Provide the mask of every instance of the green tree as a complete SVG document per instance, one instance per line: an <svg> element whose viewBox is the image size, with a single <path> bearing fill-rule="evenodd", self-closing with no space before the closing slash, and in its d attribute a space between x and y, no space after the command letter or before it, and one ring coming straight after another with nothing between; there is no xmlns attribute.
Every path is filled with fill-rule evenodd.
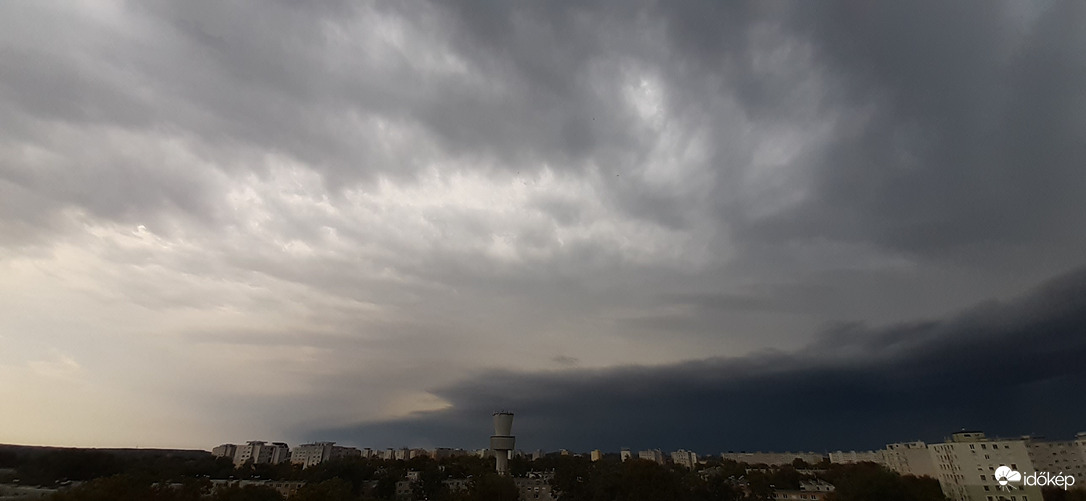
<svg viewBox="0 0 1086 501"><path fill-rule="evenodd" d="M54 494L50 499L54 501L200 501L210 490L210 481L191 479L177 485L162 483L155 483L129 475L117 475L93 480L76 487Z"/></svg>
<svg viewBox="0 0 1086 501"><path fill-rule="evenodd" d="M904 486L904 490L909 494L910 498L919 501L944 501L946 498L943 493L938 480L927 476L921 477L910 475L900 477ZM1077 501L1086 501L1085 498Z"/></svg>
<svg viewBox="0 0 1086 501"><path fill-rule="evenodd" d="M377 483L373 493L378 499L391 500L395 498L396 488L396 484L402 475L397 475L387 472L385 472L377 477Z"/></svg>
<svg viewBox="0 0 1086 501"><path fill-rule="evenodd" d="M269 480L286 480L295 478L299 475L300 467L292 464L288 462L276 464L265 463L254 464L250 461L238 467L235 471L236 477L242 479Z"/></svg>
<svg viewBox="0 0 1086 501"><path fill-rule="evenodd" d="M467 490L465 498L469 501L515 501L519 500L519 490L511 478L500 476L493 472L488 472L474 477Z"/></svg>
<svg viewBox="0 0 1086 501"><path fill-rule="evenodd" d="M346 480L338 478L334 478L317 483L310 483L303 486L294 494L289 497L287 501L350 501L357 498L352 493L352 484Z"/></svg>
<svg viewBox="0 0 1086 501"><path fill-rule="evenodd" d="M705 478L700 488L702 494L694 497L707 501L740 501L743 497L743 493L739 488L730 483L728 478L721 474L716 474Z"/></svg>
<svg viewBox="0 0 1086 501"><path fill-rule="evenodd" d="M239 486L238 484L232 484L228 486L221 486L216 489L212 497L212 501L284 501L283 497L278 491L271 487L256 485Z"/></svg>
<svg viewBox="0 0 1086 501"><path fill-rule="evenodd" d="M774 486L768 469L766 470L753 470L745 476L749 484L750 490L749 499L753 501L762 501L769 500L774 498Z"/></svg>
<svg viewBox="0 0 1086 501"><path fill-rule="evenodd" d="M417 499L425 499L439 501L452 499L453 497L447 486L442 482L448 477L444 472L438 469L436 464L431 464L420 470L419 479L413 486L414 494Z"/></svg>
<svg viewBox="0 0 1086 501"><path fill-rule="evenodd" d="M672 500L679 500L685 498L677 473L652 461L631 459L623 463L621 471L621 499L625 501L652 501L665 499Z"/></svg>
<svg viewBox="0 0 1086 501"><path fill-rule="evenodd" d="M356 495L361 494L365 483L376 478L378 466L382 461L357 457L336 459L306 468L299 473L297 478L310 483L317 483L336 478L344 480L351 484L351 492Z"/></svg>
<svg viewBox="0 0 1086 501"><path fill-rule="evenodd" d="M785 465L771 471L769 475L770 482L775 488L793 490L799 489L801 480L803 480L802 476L798 473L794 467Z"/></svg>
<svg viewBox="0 0 1086 501"><path fill-rule="evenodd" d="M125 461L113 454L99 451L79 449L57 449L34 456L18 468L18 478L23 485L52 485L60 481L69 480L85 481L119 474L123 473L128 465Z"/></svg>
<svg viewBox="0 0 1086 501"><path fill-rule="evenodd" d="M836 491L826 498L830 501L864 501L874 499L885 501L944 501L945 497L938 487L938 482L929 478L905 477L874 463L861 463L852 465L835 465L827 474L829 481L835 485Z"/></svg>
<svg viewBox="0 0 1086 501"><path fill-rule="evenodd" d="M18 466L21 462L21 458L18 454L13 451L0 450L0 468L9 468Z"/></svg>

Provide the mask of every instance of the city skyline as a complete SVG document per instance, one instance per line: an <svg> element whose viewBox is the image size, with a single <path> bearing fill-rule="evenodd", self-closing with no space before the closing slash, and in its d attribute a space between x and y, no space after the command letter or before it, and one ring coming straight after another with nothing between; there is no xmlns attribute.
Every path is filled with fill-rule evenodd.
<svg viewBox="0 0 1086 501"><path fill-rule="evenodd" d="M753 455L764 454L784 457L791 455L787 461L777 461L772 464L790 464L794 458L802 459L809 464L819 463L814 457L841 464L864 461L865 454L885 452L889 447L910 444L925 444L929 446L951 441L957 434L980 434L985 440L1004 441L1031 441L1044 444L1075 443L1086 439L1086 432L1080 432L1073 435L1060 437L1023 435L1003 436L989 436L981 430L948 430L942 437L926 439L919 437L909 440L885 443L872 449L849 449L841 448L816 450L786 449L711 450L692 444L683 448L673 449L649 446L643 448L624 446L614 450L597 448L580 450L564 448L548 449L511 449L512 457L531 457L536 454L549 455L564 454L596 458L593 454L620 456L625 452L630 452L635 457L638 452L660 451L664 458L672 458L671 453L682 452L693 454L698 457L720 456L740 462L755 464L766 461L737 459L743 455ZM249 443L289 446L292 452L295 448L315 446L344 448L365 457L378 458L391 452L398 455L402 452L432 454L435 450L454 455L478 455L482 453L493 454L494 450L487 447L462 448L443 445L428 447L404 446L390 447L371 447L364 444L349 444L332 441L314 441L306 443L299 443L292 447L287 443L265 440L247 440L243 442L220 444L214 447L206 447L200 450L227 457L235 457L236 447ZM235 448L229 452L217 453L216 450L227 446ZM391 459L404 459L394 455ZM292 461L292 456L282 462Z"/></svg>
<svg viewBox="0 0 1086 501"><path fill-rule="evenodd" d="M73 4L50 0L0 2L0 273L0 423L0 443L61 446L202 448L247 437L397 446L484 447L493 411L515 409L518 448L600 448L866 450L889 442L939 438L962 427L1002 435L1072 436L1086 427L1086 177L1086 2L820 3L605 1L586 3L457 0L366 3L104 1Z"/></svg>

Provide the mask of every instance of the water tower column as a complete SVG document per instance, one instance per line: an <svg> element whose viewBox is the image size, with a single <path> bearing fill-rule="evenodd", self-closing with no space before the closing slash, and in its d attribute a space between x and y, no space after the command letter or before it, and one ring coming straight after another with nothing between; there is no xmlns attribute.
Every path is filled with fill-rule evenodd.
<svg viewBox="0 0 1086 501"><path fill-rule="evenodd" d="M508 474L508 462L510 454L515 448L515 437L511 435L511 431L514 414L510 412L501 411L493 414L493 420L495 433L490 439L490 448L494 453L496 460L496 470L498 474L503 476Z"/></svg>

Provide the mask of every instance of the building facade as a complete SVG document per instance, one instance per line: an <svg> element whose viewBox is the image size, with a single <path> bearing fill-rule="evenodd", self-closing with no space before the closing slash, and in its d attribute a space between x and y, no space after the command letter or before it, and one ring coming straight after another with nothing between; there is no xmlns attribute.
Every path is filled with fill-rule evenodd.
<svg viewBox="0 0 1086 501"><path fill-rule="evenodd" d="M1066 441L1047 441L1031 438L1026 443L1029 454L1034 467L1038 471L1043 471L1055 474L1060 473L1073 476L1079 482L1086 481L1086 432L1077 434L1074 440Z"/></svg>
<svg viewBox="0 0 1086 501"><path fill-rule="evenodd" d="M230 480L214 479L210 481L214 487L236 485L241 487L252 486L256 486L269 487L276 490L281 495L286 498L296 493L306 483L302 481L270 480Z"/></svg>
<svg viewBox="0 0 1086 501"><path fill-rule="evenodd" d="M756 464L779 465L792 464L795 459L800 459L809 464L818 464L827 458L824 454L815 452L727 452L721 454L722 459L735 461L752 465Z"/></svg>
<svg viewBox="0 0 1086 501"><path fill-rule="evenodd" d="M671 458L673 463L684 467L688 469L694 469L698 463L697 455L692 452L681 449L671 453Z"/></svg>
<svg viewBox="0 0 1086 501"><path fill-rule="evenodd" d="M553 472L529 472L526 476L513 479L520 493L519 499L523 501L555 501L556 497L551 486L551 481L554 475Z"/></svg>
<svg viewBox="0 0 1086 501"><path fill-rule="evenodd" d="M930 445L929 450L932 456L937 478L945 495L954 501L1011 501L1042 501L1041 488L1024 486L1022 482L1011 482L1001 486L995 475L996 468L1006 466L1025 475L1036 471L1033 467L1026 441L1022 439L1000 439L988 438L980 431L963 431L952 435L946 442Z"/></svg>
<svg viewBox="0 0 1086 501"><path fill-rule="evenodd" d="M214 447L211 452L214 457L226 457L232 460L235 456L237 451L237 445L233 444L221 444L221 445Z"/></svg>
<svg viewBox="0 0 1086 501"><path fill-rule="evenodd" d="M292 464L300 465L304 468L334 459L346 457L361 457L364 453L357 448L351 447L338 446L333 442L317 442L297 446L292 452L290 460Z"/></svg>
<svg viewBox="0 0 1086 501"><path fill-rule="evenodd" d="M653 461L659 464L664 464L665 462L663 452L659 449L649 449L651 450L638 451L638 459Z"/></svg>
<svg viewBox="0 0 1086 501"><path fill-rule="evenodd" d="M796 490L784 489L774 489L773 494L773 499L778 500L813 501L821 501L835 491L834 486L821 480L812 482L801 482L800 489Z"/></svg>
<svg viewBox="0 0 1086 501"><path fill-rule="evenodd" d="M888 444L883 451L884 466L902 475L926 476L937 477L932 455L927 445L921 441L914 441Z"/></svg>
<svg viewBox="0 0 1086 501"><path fill-rule="evenodd" d="M871 462L880 464L884 464L884 460L882 451L836 451L828 454L830 463L839 464L852 464L864 462Z"/></svg>
<svg viewBox="0 0 1086 501"><path fill-rule="evenodd" d="M262 441L250 441L243 445L237 446L234 458L235 466L240 466L247 463L258 464L277 464L290 461L290 450L288 445L281 442L277 442L269 444Z"/></svg>

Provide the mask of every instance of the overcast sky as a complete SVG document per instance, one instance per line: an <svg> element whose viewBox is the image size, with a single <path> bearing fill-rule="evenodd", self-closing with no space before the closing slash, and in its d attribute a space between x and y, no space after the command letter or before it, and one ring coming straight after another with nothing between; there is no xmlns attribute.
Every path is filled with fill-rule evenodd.
<svg viewBox="0 0 1086 501"><path fill-rule="evenodd" d="M64 2L0 1L0 403L0 443L208 448L223 442L332 439L360 446L486 446L491 410L517 411L516 431L524 448L681 447L697 450L871 448L892 440L935 439L965 426L1007 435L1040 433L1066 438L1086 425L1086 142L1086 2L1011 2L421 1Z"/></svg>

